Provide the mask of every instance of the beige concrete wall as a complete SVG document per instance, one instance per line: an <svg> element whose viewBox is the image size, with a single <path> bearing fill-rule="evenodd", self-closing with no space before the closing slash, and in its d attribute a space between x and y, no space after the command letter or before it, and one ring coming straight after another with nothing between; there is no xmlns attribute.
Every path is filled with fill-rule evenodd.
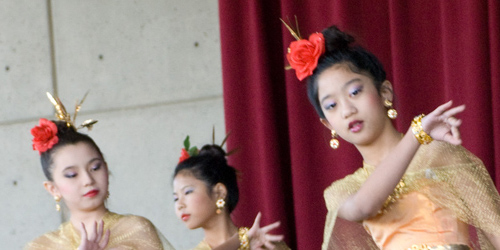
<svg viewBox="0 0 500 250"><path fill-rule="evenodd" d="M222 140L224 133L218 13L217 0L28 0L1 0L0 17L0 134L1 141L0 194L2 204L0 208L0 240L2 249L20 249L26 242L47 231L56 229L61 221L61 215L56 212L54 200L42 187L44 177L40 166L38 153L32 150L30 130L41 117L53 119L53 108L45 96L46 91L58 94L72 114L74 103L90 90L76 122L91 118L100 120L89 133L101 148L111 169L109 209L116 212L137 214L149 218L178 250L191 248L203 238L201 231L188 231L174 213L171 182L173 169L177 162L184 137L189 133L193 144L200 145L211 141L212 126L216 127L216 138Z"/></svg>

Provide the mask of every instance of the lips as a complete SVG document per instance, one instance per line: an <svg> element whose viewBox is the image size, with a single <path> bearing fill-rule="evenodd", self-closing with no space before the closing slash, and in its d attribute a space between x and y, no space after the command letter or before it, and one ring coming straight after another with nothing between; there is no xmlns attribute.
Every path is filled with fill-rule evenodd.
<svg viewBox="0 0 500 250"><path fill-rule="evenodd" d="M358 120L356 120L349 123L349 130L352 132L358 132L362 129L363 125L363 122Z"/></svg>
<svg viewBox="0 0 500 250"><path fill-rule="evenodd" d="M94 189L90 191L85 194L84 193L84 197L88 197L90 198L96 196L99 192L99 190L95 189Z"/></svg>
<svg viewBox="0 0 500 250"><path fill-rule="evenodd" d="M183 214L182 213L181 218L185 223L190 217L190 215L188 214Z"/></svg>

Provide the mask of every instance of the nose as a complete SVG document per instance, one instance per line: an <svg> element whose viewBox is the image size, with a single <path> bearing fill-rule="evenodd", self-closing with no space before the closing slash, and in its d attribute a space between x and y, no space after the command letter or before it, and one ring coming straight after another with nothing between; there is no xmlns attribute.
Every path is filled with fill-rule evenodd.
<svg viewBox="0 0 500 250"><path fill-rule="evenodd" d="M353 104L353 103L348 100L346 100L342 102L342 107L341 112L342 116L344 119L349 117L353 114L357 112L357 110Z"/></svg>
<svg viewBox="0 0 500 250"><path fill-rule="evenodd" d="M178 197L178 200L177 200L175 205L177 209L177 210L181 210L181 209L185 208L185 202L184 204L183 199L182 197Z"/></svg>
<svg viewBox="0 0 500 250"><path fill-rule="evenodd" d="M86 170L83 174L83 178L84 184L85 186L89 186L95 183L95 180L91 173L87 171Z"/></svg>

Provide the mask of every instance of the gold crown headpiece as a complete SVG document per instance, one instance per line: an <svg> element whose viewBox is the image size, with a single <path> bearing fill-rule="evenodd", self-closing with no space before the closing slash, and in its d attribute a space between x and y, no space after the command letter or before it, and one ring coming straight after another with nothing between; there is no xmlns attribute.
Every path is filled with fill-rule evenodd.
<svg viewBox="0 0 500 250"><path fill-rule="evenodd" d="M61 121L65 121L68 127L72 127L77 130L85 127L89 130L91 130L93 125L99 121L91 119L86 120L81 124L77 127L75 125L75 121L78 113L88 93L88 90L87 92L79 103L77 100L75 107L75 111L73 117L73 119L71 119L71 115L67 112L64 106L58 97L54 98L49 92L46 93L48 98L50 101L54 106L56 111L55 115L57 119Z"/></svg>

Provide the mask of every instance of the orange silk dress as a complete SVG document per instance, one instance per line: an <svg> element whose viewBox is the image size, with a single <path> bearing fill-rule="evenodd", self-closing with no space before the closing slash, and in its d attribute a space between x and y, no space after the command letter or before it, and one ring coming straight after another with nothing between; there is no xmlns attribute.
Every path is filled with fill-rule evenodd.
<svg viewBox="0 0 500 250"><path fill-rule="evenodd" d="M454 250L470 247L476 249L495 249L489 240L488 235L500 237L500 196L488 172L480 160L461 146L456 146L446 143L434 141L428 145L422 145L413 158L404 175L384 204L379 214L360 223L347 221L337 217L339 208L348 197L356 193L376 167L365 164L354 173L332 183L323 193L328 211L325 223L324 237L322 250L411 249L430 249L450 249L437 246L452 245ZM475 229L468 233L470 227Z"/></svg>
<svg viewBox="0 0 500 250"><path fill-rule="evenodd" d="M469 238L468 225L459 220L455 217L450 209L438 207L425 196L417 192L411 192L402 197L390 207L390 212L376 216L367 220L363 221L363 226L372 237L375 243L380 249L395 250L407 249L415 245L427 244L431 246L453 244L458 244L469 245Z"/></svg>

